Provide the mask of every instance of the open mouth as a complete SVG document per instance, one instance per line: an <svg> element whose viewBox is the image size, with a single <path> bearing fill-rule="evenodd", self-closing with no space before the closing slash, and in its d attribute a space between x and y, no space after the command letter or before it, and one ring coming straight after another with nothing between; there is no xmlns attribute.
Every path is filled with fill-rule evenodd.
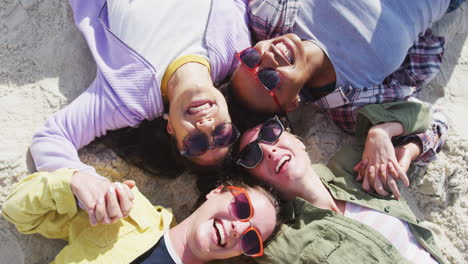
<svg viewBox="0 0 468 264"><path fill-rule="evenodd" d="M216 219L215 218L213 224L215 231L216 229L216 233L218 240L218 244L219 246L224 248L226 245L227 244L225 235L225 231L223 226L220 220Z"/></svg>
<svg viewBox="0 0 468 264"><path fill-rule="evenodd" d="M293 54L290 47L283 42L279 42L275 44L275 46L276 48L281 51L282 55L287 59L290 64L293 64Z"/></svg>
<svg viewBox="0 0 468 264"><path fill-rule="evenodd" d="M291 160L291 156L287 155L286 155L281 158L281 159L277 164L275 172L278 174L286 169L289 162Z"/></svg>
<svg viewBox="0 0 468 264"><path fill-rule="evenodd" d="M187 110L187 112L189 115L193 115L202 114L210 111L214 105L214 102L213 102L209 100L202 100L200 101L196 101L191 103Z"/></svg>

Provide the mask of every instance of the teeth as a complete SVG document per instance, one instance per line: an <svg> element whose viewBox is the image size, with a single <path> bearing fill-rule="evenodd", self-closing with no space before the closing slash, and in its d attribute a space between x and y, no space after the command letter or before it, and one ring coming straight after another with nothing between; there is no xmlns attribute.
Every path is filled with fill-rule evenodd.
<svg viewBox="0 0 468 264"><path fill-rule="evenodd" d="M210 108L211 106L211 104L209 103L205 103L205 104L198 106L194 107L190 107L189 109L189 113L193 114Z"/></svg>
<svg viewBox="0 0 468 264"><path fill-rule="evenodd" d="M282 51L282 52L291 64L292 62L291 54L290 52L286 45L284 43L280 42L281 43L278 43L274 46L276 47L280 50Z"/></svg>
<svg viewBox="0 0 468 264"><path fill-rule="evenodd" d="M292 158L289 156L286 156L282 157L280 161L278 163L276 169L276 173L278 173L281 167L285 162L290 160Z"/></svg>
<svg viewBox="0 0 468 264"><path fill-rule="evenodd" d="M217 229L220 236L220 240L219 243L221 246L226 244L225 237L224 229L221 223L217 222L215 222L215 226Z"/></svg>

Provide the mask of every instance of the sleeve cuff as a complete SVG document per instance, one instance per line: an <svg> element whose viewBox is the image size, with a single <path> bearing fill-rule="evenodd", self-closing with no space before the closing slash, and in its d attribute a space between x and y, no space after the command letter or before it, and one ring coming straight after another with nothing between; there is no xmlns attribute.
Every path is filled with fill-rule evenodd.
<svg viewBox="0 0 468 264"><path fill-rule="evenodd" d="M56 205L56 209L58 213L63 214L75 214L77 211L77 207L75 198L70 185L71 181L71 177L76 170L72 169L60 169L52 173L49 177L49 183L52 197Z"/></svg>

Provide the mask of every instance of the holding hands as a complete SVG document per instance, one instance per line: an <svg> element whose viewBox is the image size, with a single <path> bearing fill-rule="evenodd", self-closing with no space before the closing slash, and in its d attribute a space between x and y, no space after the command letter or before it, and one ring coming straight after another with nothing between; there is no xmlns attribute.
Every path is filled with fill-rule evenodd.
<svg viewBox="0 0 468 264"><path fill-rule="evenodd" d="M395 148L392 143L391 138L403 134L403 128L401 124L397 122L390 122L374 126L370 129L367 137L363 154L361 161L354 167L354 171L358 173L357 180L362 182L362 188L366 191L374 190L380 195L387 196L389 190L393 193L396 199L400 199L400 193L397 186L396 181L401 180L405 186L409 186L409 181L406 172L410 165L412 160L416 158L420 153L419 146L415 143L411 143Z"/></svg>
<svg viewBox="0 0 468 264"><path fill-rule="evenodd" d="M130 189L135 186L135 181L126 181L122 183L117 182L113 183L106 179L102 179L88 173L77 171L72 176L70 185L73 193L83 209L87 211L88 213L91 225L95 225L99 223L112 223L128 215L133 205L134 196Z"/></svg>

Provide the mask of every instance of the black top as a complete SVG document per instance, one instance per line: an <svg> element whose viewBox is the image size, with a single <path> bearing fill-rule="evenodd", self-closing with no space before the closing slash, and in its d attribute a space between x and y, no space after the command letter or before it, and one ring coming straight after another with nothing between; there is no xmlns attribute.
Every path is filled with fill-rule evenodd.
<svg viewBox="0 0 468 264"><path fill-rule="evenodd" d="M170 255L167 249L167 247L164 240L163 236L155 245L146 252L133 261L132 264L176 264Z"/></svg>

